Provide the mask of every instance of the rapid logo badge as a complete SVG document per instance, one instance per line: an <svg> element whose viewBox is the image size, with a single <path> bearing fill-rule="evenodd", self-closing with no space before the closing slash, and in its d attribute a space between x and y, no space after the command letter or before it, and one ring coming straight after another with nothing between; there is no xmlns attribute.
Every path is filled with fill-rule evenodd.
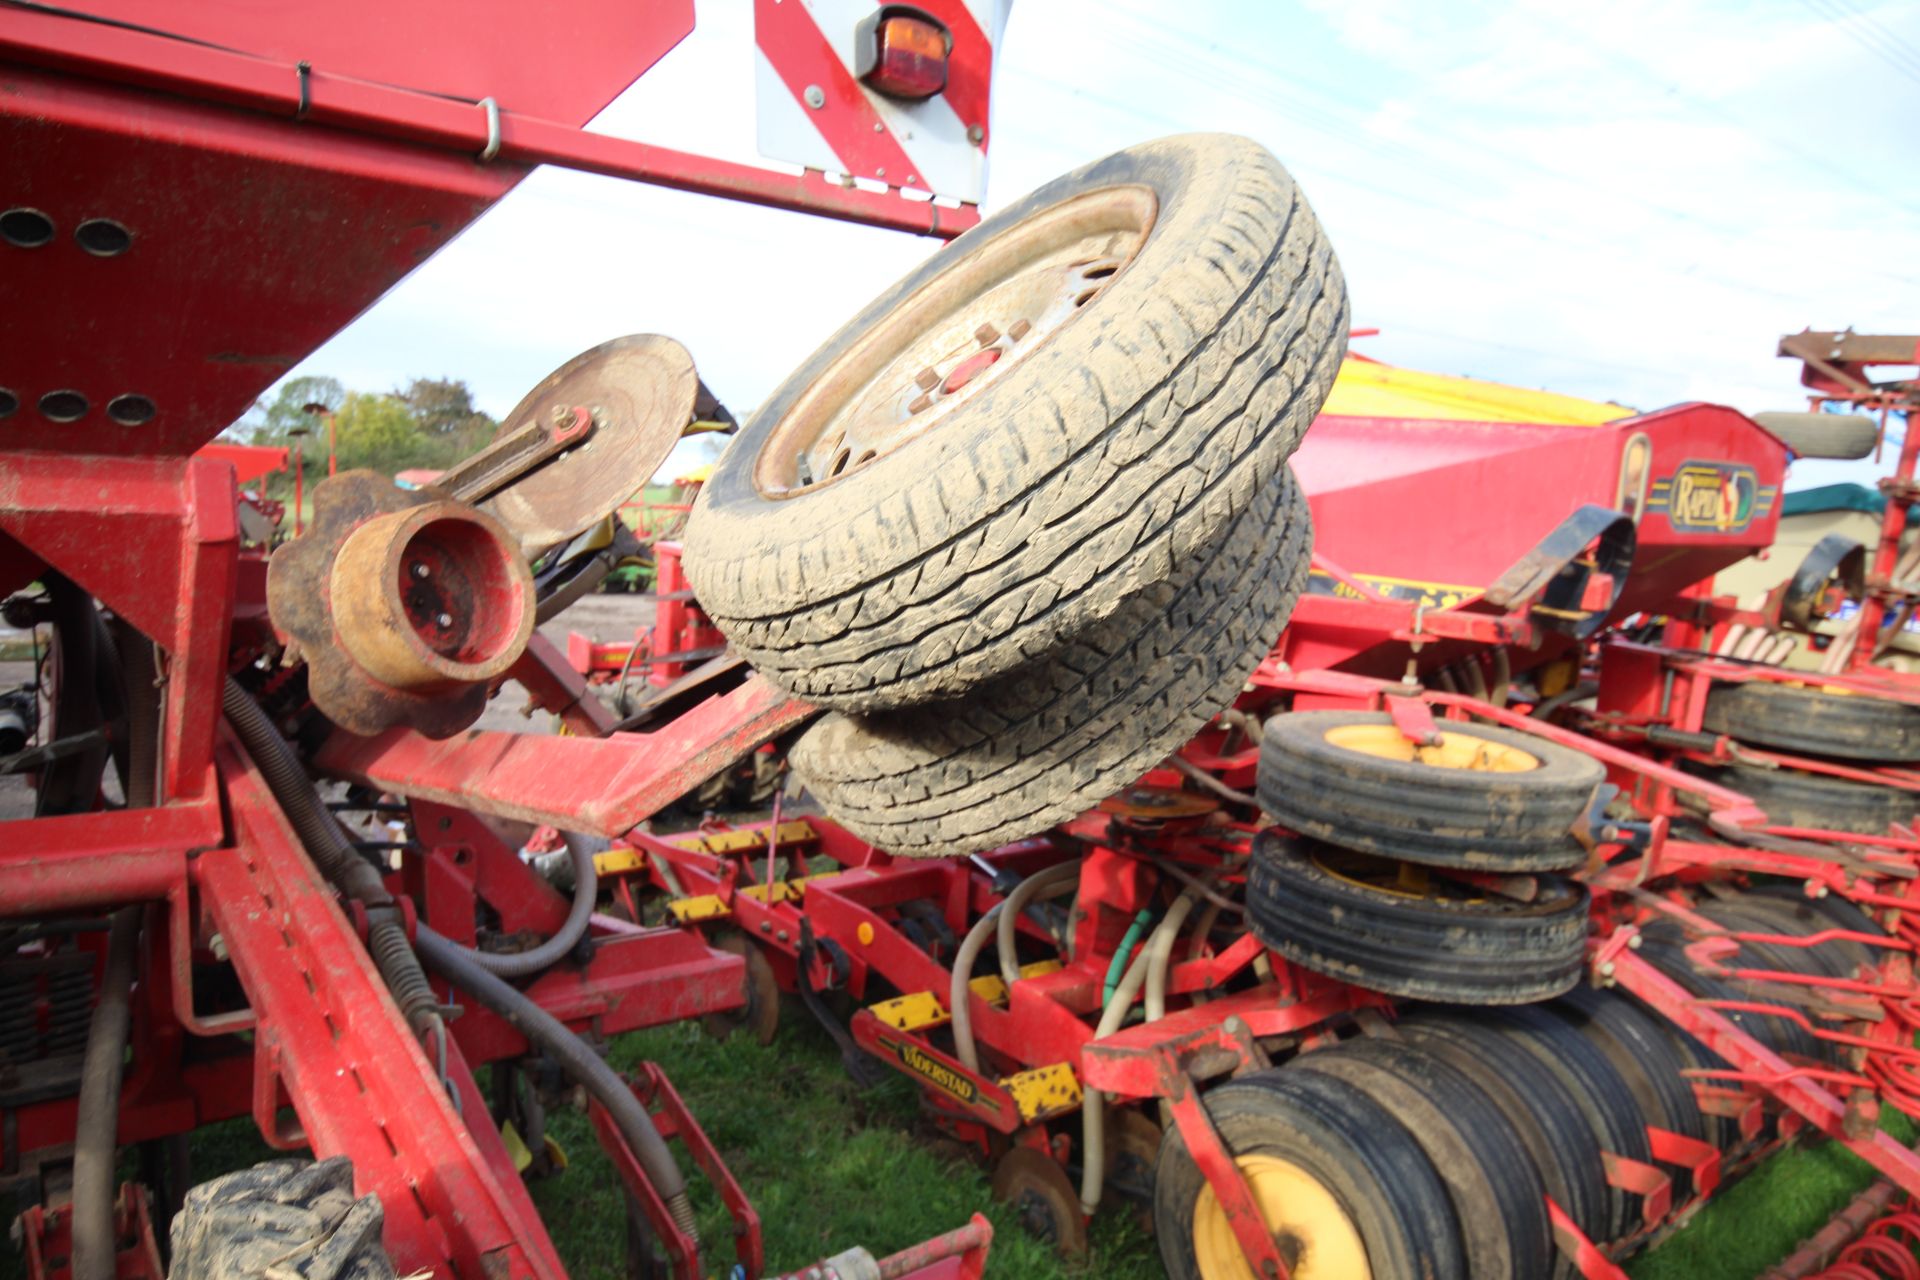
<svg viewBox="0 0 1920 1280"><path fill-rule="evenodd" d="M1678 532L1724 535L1738 534L1771 512L1778 492L1776 486L1760 486L1756 472L1749 466L1726 462L1688 460L1669 477L1654 481L1647 505L1648 511L1664 512L1672 528Z"/></svg>

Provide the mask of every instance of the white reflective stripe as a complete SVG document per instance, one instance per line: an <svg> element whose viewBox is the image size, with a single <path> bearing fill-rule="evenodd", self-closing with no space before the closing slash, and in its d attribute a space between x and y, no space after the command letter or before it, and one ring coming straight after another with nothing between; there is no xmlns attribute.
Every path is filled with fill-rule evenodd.
<svg viewBox="0 0 1920 1280"><path fill-rule="evenodd" d="M913 164L907 172L859 172L855 175L976 203L984 197L987 151L967 137L969 122L961 120L943 94L922 102L899 102L862 87L861 91L899 147ZM757 144L765 158L835 173L852 168L822 133L823 114L805 105L755 43ZM852 77L855 37L859 21L873 12L875 0L786 0L800 4ZM968 11L995 51L1005 26L1011 0L963 0Z"/></svg>

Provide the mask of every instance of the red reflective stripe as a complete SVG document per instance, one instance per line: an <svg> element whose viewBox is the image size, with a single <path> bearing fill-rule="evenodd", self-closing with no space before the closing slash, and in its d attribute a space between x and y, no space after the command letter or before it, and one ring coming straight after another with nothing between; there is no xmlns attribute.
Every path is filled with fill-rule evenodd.
<svg viewBox="0 0 1920 1280"><path fill-rule="evenodd" d="M755 0L755 33L758 46L849 173L885 180L894 187L919 177L915 163L886 126L862 89L804 6L798 2L780 3L775 0ZM825 106L817 111L804 102L807 87L816 85L826 96Z"/></svg>
<svg viewBox="0 0 1920 1280"><path fill-rule="evenodd" d="M963 0L920 0L921 7L945 24L953 38L953 49L949 59L945 97L963 125L969 128L977 126L982 130L982 151L990 141L989 108L994 47Z"/></svg>

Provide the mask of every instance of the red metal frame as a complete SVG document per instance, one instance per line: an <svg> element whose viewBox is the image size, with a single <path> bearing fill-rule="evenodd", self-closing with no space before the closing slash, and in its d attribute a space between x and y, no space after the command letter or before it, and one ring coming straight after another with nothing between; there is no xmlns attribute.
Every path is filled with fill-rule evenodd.
<svg viewBox="0 0 1920 1280"><path fill-rule="evenodd" d="M365 913L343 910L220 715L229 673L257 686L275 719L303 720L297 678L266 618L261 552L238 547L236 474L285 456L205 444L284 372L543 162L881 227L951 237L979 220L975 208L720 161L583 131L578 126L692 29L690 1L573 0L570 10L432 0L404 7L349 0L321 12L98 0L83 13L0 7L0 119L15 204L44 211L54 234L37 249L10 246L0 308L38 321L9 336L0 381L18 400L0 470L0 595L55 569L157 645L162 711L155 804L9 822L0 861L0 916L46 918L147 903L119 1134L134 1143L248 1112L271 1143L351 1157L359 1191L381 1196L387 1247L402 1274L559 1276L562 1267L475 1085L469 1065L524 1055L527 1043L506 1020L472 1008L453 1020L443 1059L430 1057L400 1014L364 946ZM429 743L405 731L326 747L337 772L376 784L392 769L432 785L404 788L418 840L389 879L409 927L416 913L451 938L472 941L478 917L507 929L551 930L565 906L473 813L525 812L575 828L622 831L810 711L755 682L647 735L606 737L614 720L548 642L536 638L510 674L574 736ZM556 1018L601 1035L740 1007L744 962L684 928L649 929L598 917L590 962L559 964L526 988ZM75 1097L57 1088L0 1116L0 1166L27 1176L73 1142ZM663 1076L648 1066L636 1084L746 1222L752 1211ZM929 1244L889 1274L978 1277L991 1233L981 1222ZM161 1274L144 1197L122 1199L123 1277ZM26 1228L36 1278L62 1267L64 1214L32 1211ZM98 935L48 942L64 973L98 965ZM77 234L81 220L105 217L125 233L123 244L96 250ZM87 400L76 425L39 404L56 388ZM753 1275L761 1265L755 1227L741 1258Z"/></svg>

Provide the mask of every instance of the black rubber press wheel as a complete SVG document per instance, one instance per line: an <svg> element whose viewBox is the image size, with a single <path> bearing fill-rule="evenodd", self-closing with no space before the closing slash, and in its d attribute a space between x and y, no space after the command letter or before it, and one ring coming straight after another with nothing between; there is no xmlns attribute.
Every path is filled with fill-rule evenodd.
<svg viewBox="0 0 1920 1280"><path fill-rule="evenodd" d="M1521 1141L1546 1192L1592 1240L1605 1239L1610 1219L1604 1167L1596 1137L1564 1084L1523 1046L1496 1032L1455 1018L1418 1013L1398 1024L1401 1037L1454 1067L1487 1093ZM1556 1256L1553 1275L1569 1278L1577 1274L1568 1260Z"/></svg>
<svg viewBox="0 0 1920 1280"><path fill-rule="evenodd" d="M1262 807L1287 828L1340 846L1421 863L1501 871L1564 870L1579 866L1587 855L1571 833L1605 775L1598 759L1531 735L1478 724L1441 723L1441 744L1419 747L1404 736L1385 712L1313 711L1273 716L1265 724L1257 788Z"/></svg>
<svg viewBox="0 0 1920 1280"><path fill-rule="evenodd" d="M805 734L790 753L793 768L829 815L862 838L901 856L934 857L972 853L1019 839L1079 814L1140 778L1230 704L1279 634L1305 582L1313 528L1305 501L1288 469L1218 546L1198 555L1181 578L1141 593L1112 619L1017 673L989 682L960 700L869 715L829 714Z"/></svg>
<svg viewBox="0 0 1920 1280"><path fill-rule="evenodd" d="M1588 925L1588 893L1582 885L1555 877L1540 877L1538 898L1526 903L1480 891L1438 875L1410 873L1398 863L1264 832L1256 841L1247 881L1248 920L1255 935L1269 948L1304 967L1375 991L1417 999L1474 1004L1517 1004L1547 999L1566 991L1580 978Z"/></svg>
<svg viewBox="0 0 1920 1280"><path fill-rule="evenodd" d="M1362 1037L1294 1058L1288 1069L1322 1072L1355 1086L1392 1114L1414 1137L1442 1177L1454 1205L1469 1274L1477 1280L1535 1280L1550 1272L1553 1247L1543 1185L1518 1135L1489 1097L1465 1075L1418 1045L1394 1039Z"/></svg>
<svg viewBox="0 0 1920 1280"><path fill-rule="evenodd" d="M377 1196L354 1197L351 1163L343 1156L316 1163L302 1160L270 1161L190 1188L171 1226L172 1258L169 1280L249 1280L266 1274L301 1280L393 1280L395 1271L382 1243L383 1209Z"/></svg>
<svg viewBox="0 0 1920 1280"><path fill-rule="evenodd" d="M1759 681L1718 686L1709 693L1703 717L1703 728L1745 742L1793 753L1872 762L1920 762L1920 707L1862 695Z"/></svg>
<svg viewBox="0 0 1920 1280"><path fill-rule="evenodd" d="M703 607L757 671L800 697L837 710L876 710L951 697L1053 651L1217 541L1274 479L1327 396L1345 350L1349 306L1339 266L1300 190L1264 147L1242 137L1205 134L1167 138L1125 150L1049 183L967 233L883 294L780 386L736 437L701 493L684 535L686 572Z"/></svg>
<svg viewBox="0 0 1920 1280"><path fill-rule="evenodd" d="M1920 792L1844 779L1791 768L1768 769L1754 766L1735 765L1723 768L1692 767L1688 769L1721 786L1748 796L1760 807L1773 825L1822 829L1861 834L1886 834L1891 824L1913 821L1920 812Z"/></svg>
<svg viewBox="0 0 1920 1280"><path fill-rule="evenodd" d="M1469 1275L1460 1248L1455 1214L1444 1183L1414 1137L1387 1111L1358 1088L1321 1073L1282 1070L1259 1073L1216 1087L1205 1096L1208 1112L1246 1181L1296 1280L1464 1280ZM1218 1200L1175 1128L1165 1135L1155 1176L1156 1235L1169 1280L1258 1280L1246 1261Z"/></svg>

